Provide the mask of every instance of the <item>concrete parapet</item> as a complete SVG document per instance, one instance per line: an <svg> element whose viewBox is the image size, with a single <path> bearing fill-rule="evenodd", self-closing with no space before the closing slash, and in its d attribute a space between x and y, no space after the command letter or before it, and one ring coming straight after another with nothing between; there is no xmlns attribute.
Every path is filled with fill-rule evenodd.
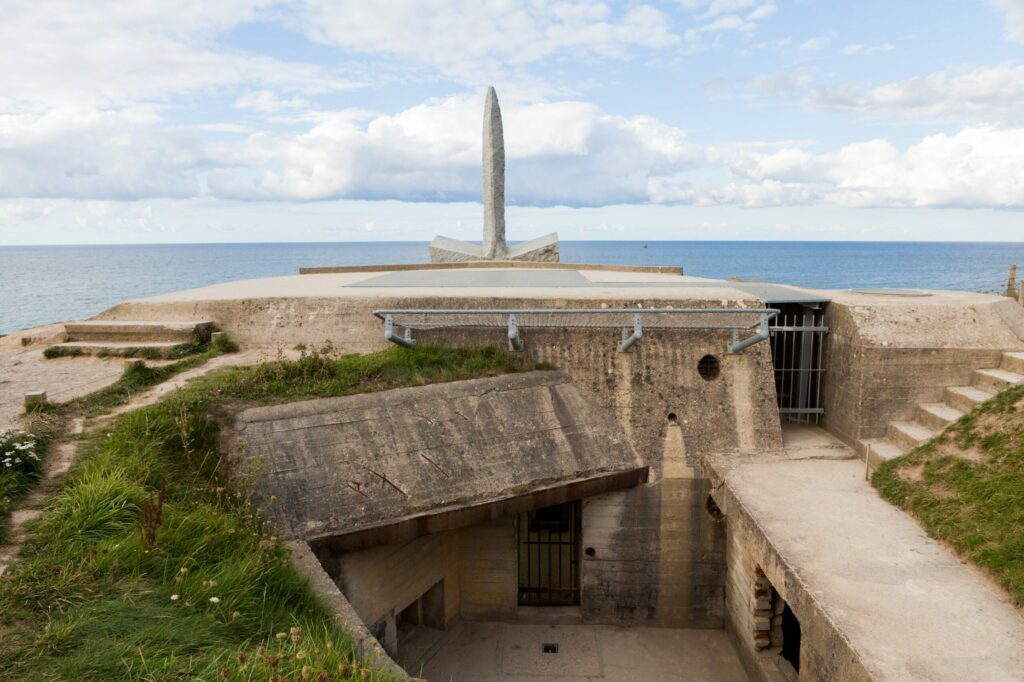
<svg viewBox="0 0 1024 682"><path fill-rule="evenodd" d="M677 275L682 276L685 270L680 266L642 266L599 264L579 264L555 262L491 261L475 260L462 262L403 264L334 266L316 267L300 267L299 273L303 275L375 272L399 272L421 270L482 269L580 270L599 272L626 272Z"/></svg>
<svg viewBox="0 0 1024 682"><path fill-rule="evenodd" d="M331 578L327 574L316 557L305 542L296 541L288 543L291 553L291 562L298 572L309 580L310 589L331 613L343 631L351 637L354 649L359 659L370 668L378 670L401 682L410 679L407 673L390 658Z"/></svg>
<svg viewBox="0 0 1024 682"><path fill-rule="evenodd" d="M859 441L884 437L890 421L913 420L919 403L943 402L947 388L973 383L976 370L999 367L1004 351L1024 348L1024 309L1005 298L973 294L948 294L931 298L874 301L865 296L839 296L826 307L825 320L830 329L826 342L826 377L823 387L825 426L851 446Z"/></svg>
<svg viewBox="0 0 1024 682"><path fill-rule="evenodd" d="M757 588L762 574L795 615L800 627L800 680L1015 680L1024 666L1024 625L1012 605L1002 602L987 583L943 546L927 538L913 519L881 499L863 478L863 463L858 461L725 456L706 458L704 465L718 507L725 515L728 574L726 597L729 630L753 680L775 679L772 668L786 666L775 648L759 654L759 616L763 616Z"/></svg>

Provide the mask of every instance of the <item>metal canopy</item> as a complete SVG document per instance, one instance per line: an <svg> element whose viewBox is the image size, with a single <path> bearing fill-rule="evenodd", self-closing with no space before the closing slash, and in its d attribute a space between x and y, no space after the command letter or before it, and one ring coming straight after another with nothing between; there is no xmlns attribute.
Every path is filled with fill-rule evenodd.
<svg viewBox="0 0 1024 682"><path fill-rule="evenodd" d="M405 309L375 310L373 314L384 322L384 339L409 348L416 345L413 333L418 330L433 330L455 328L506 328L510 348L520 351L524 348L520 330L524 328L563 328L622 329L622 336L617 348L619 352L629 352L642 337L644 329L704 330L723 330L732 332L732 340L727 345L727 353L734 354L769 337L769 322L781 312L773 308L640 308L608 309L467 309L425 310ZM741 340L741 334L755 329L756 333ZM400 336L395 329L400 327L404 331Z"/></svg>

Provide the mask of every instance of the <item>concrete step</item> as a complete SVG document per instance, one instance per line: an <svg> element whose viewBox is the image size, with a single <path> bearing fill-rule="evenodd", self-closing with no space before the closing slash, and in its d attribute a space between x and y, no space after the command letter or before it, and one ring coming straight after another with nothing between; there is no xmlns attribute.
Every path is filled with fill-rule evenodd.
<svg viewBox="0 0 1024 682"><path fill-rule="evenodd" d="M1024 352L1008 352L1003 354L1001 369L1017 373L1024 374Z"/></svg>
<svg viewBox="0 0 1024 682"><path fill-rule="evenodd" d="M86 354L94 355L104 352L116 355L130 349L151 349L162 352L178 346L180 342L174 341L148 342L124 342L102 341L79 341L56 344L52 347L63 349L76 349Z"/></svg>
<svg viewBox="0 0 1024 682"><path fill-rule="evenodd" d="M861 441L862 450L867 452L870 446L869 466L872 470L876 468L882 463L905 454L905 450L898 445L887 439L870 439Z"/></svg>
<svg viewBox="0 0 1024 682"><path fill-rule="evenodd" d="M213 323L208 321L125 321L91 320L65 324L65 331L70 342L122 342L127 343L150 342L171 342L182 343L210 333L213 328Z"/></svg>
<svg viewBox="0 0 1024 682"><path fill-rule="evenodd" d="M888 439L905 450L910 450L938 435L936 431L918 422L889 422L887 430L887 435Z"/></svg>
<svg viewBox="0 0 1024 682"><path fill-rule="evenodd" d="M928 427L940 432L944 430L948 425L956 421L965 414L964 412L958 409L944 403L929 403L918 405L917 412L917 421Z"/></svg>
<svg viewBox="0 0 1024 682"><path fill-rule="evenodd" d="M1001 369L982 369L974 371L974 384L983 387L1001 391L1024 382L1024 375Z"/></svg>
<svg viewBox="0 0 1024 682"><path fill-rule="evenodd" d="M971 410L977 405L990 399L995 395L995 391L974 386L961 386L959 387L950 387L946 388L945 393L946 402L953 406L966 412Z"/></svg>

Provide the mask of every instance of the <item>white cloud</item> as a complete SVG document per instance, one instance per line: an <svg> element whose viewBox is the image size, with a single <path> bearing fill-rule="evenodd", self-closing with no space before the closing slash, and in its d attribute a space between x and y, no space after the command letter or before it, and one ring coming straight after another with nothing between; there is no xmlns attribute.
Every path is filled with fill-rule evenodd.
<svg viewBox="0 0 1024 682"><path fill-rule="evenodd" d="M819 51L830 45L831 39L827 36L817 36L804 41L799 47L800 50L805 51Z"/></svg>
<svg viewBox="0 0 1024 682"><path fill-rule="evenodd" d="M0 164L0 193L5 196L26 197L133 198L143 196L192 196L200 192L196 173L206 162L199 140L187 131L157 124L158 118L146 108L103 111L71 107L51 110L44 114L0 114Z"/></svg>
<svg viewBox="0 0 1024 682"><path fill-rule="evenodd" d="M1024 43L1024 0L989 0L990 4L1005 13L1006 17L1005 22L1005 32L1007 37L1014 42Z"/></svg>
<svg viewBox="0 0 1024 682"><path fill-rule="evenodd" d="M866 45L857 43L845 45L841 51L843 55L850 56L871 56L882 53L892 51L896 47L891 43L888 42L874 45Z"/></svg>
<svg viewBox="0 0 1024 682"><path fill-rule="evenodd" d="M806 103L813 109L832 111L852 111L868 116L920 121L924 119L981 122L1024 123L1024 65L1002 65L991 67L954 67L926 76L899 81L872 88L856 83L849 83L817 88L810 92Z"/></svg>
<svg viewBox="0 0 1024 682"><path fill-rule="evenodd" d="M305 110L311 107L310 100L297 96L284 98L269 90L260 90L247 93L235 100L235 107L243 109L248 109L258 112L272 114L287 110Z"/></svg>
<svg viewBox="0 0 1024 682"><path fill-rule="evenodd" d="M801 148L783 149L770 154L752 153L733 161L731 168L736 177L750 181L745 190L757 196L752 187L771 188L784 200L815 199L850 207L983 207L1024 208L1024 157L1017 152L1024 144L1024 128L1004 129L980 126L967 128L953 135L931 135L901 151L885 140L879 139L844 146L835 153L812 154Z"/></svg>
<svg viewBox="0 0 1024 682"><path fill-rule="evenodd" d="M750 21L756 21L765 19L775 14L777 10L777 6L772 3L766 3L759 6L747 15L747 19Z"/></svg>
<svg viewBox="0 0 1024 682"><path fill-rule="evenodd" d="M253 135L236 154L235 160L248 170L241 173L227 168L210 172L209 189L216 196L253 199L397 198L424 201L479 200L480 192L481 117L479 96L460 96L416 106L394 115L365 116L343 112L326 119L307 132L296 135ZM684 133L647 116L629 118L610 115L588 102L553 102L526 106L508 105L503 112L508 162L508 198L511 204L540 205L597 205L648 200L647 182L653 175L676 172L704 161L700 149L686 141Z"/></svg>
<svg viewBox="0 0 1024 682"><path fill-rule="evenodd" d="M269 2L258 0L226 0L222 2L144 0L137 2L52 0L45 2L6 3L0 29L0 111L44 111L53 107L112 107L143 102L166 104L171 97L244 83L249 87L264 85L304 92L332 92L356 87L358 83L316 65L281 60L219 47L211 37L238 23L255 20Z"/></svg>
<svg viewBox="0 0 1024 682"><path fill-rule="evenodd" d="M838 204L852 206L935 206L1024 208L1024 156L1018 152L1024 147L1024 129L998 129L987 127L972 127L950 136L942 134L930 136L900 154L888 141L880 140L846 146L836 156L828 177L836 184L830 196Z"/></svg>
<svg viewBox="0 0 1024 682"><path fill-rule="evenodd" d="M725 14L729 14L736 13L749 8L757 4L757 0L682 0L681 4L684 8L693 10L704 9L703 13L698 18L703 19L716 17Z"/></svg>
<svg viewBox="0 0 1024 682"><path fill-rule="evenodd" d="M308 0L301 9L300 28L313 40L369 54L390 55L435 68L467 84L480 85L497 74L559 54L571 53L621 58L635 48L658 49L677 45L680 39L671 32L667 16L651 5L635 5L618 14L605 3L594 0L577 0L570 2L517 2L483 3L460 0L437 0L428 3L415 0L366 0L362 2L335 2L331 0Z"/></svg>

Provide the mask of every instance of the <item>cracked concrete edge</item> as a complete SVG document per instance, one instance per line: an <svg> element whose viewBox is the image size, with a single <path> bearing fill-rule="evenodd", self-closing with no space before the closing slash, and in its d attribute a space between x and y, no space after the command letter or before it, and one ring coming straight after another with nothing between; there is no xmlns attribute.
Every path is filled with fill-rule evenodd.
<svg viewBox="0 0 1024 682"><path fill-rule="evenodd" d="M403 682L408 682L411 678L395 661L388 656L379 642L373 636L344 595L326 572L306 542L292 541L286 544L291 551L291 562L298 572L309 580L310 588L328 609L342 630L350 636L355 650L360 660L370 666Z"/></svg>
<svg viewBox="0 0 1024 682"><path fill-rule="evenodd" d="M499 390L512 390L571 384L570 376L559 370L529 370L520 372L451 381L415 386L400 387L349 395L307 399L275 405L246 408L234 417L236 431L244 433L246 424L300 417L333 410L341 404L352 409L377 405L385 395L388 404L394 406L413 400L422 400L432 397L439 399L470 396L480 398Z"/></svg>

